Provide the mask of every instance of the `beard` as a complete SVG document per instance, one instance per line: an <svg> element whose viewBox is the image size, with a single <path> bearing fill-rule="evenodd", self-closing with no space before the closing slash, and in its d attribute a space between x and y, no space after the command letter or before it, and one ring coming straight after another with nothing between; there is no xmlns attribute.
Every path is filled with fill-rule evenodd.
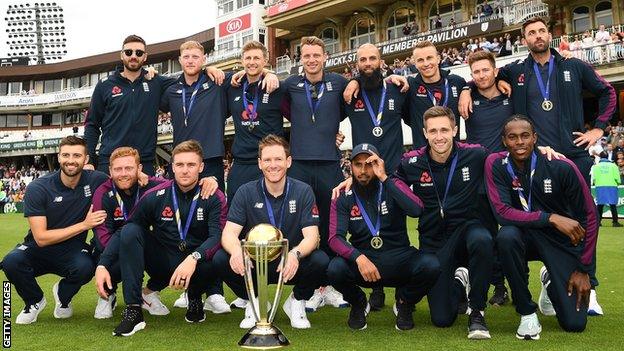
<svg viewBox="0 0 624 351"><path fill-rule="evenodd" d="M541 54L546 52L549 51L549 47L548 42L544 41L544 43L545 43L543 48L539 48L538 46L534 44L532 45L527 45L530 52L538 54Z"/></svg>
<svg viewBox="0 0 624 351"><path fill-rule="evenodd" d="M61 166L61 172L67 176L70 177L74 177L82 172L83 168L77 163L73 164L70 165L75 165L76 167L74 171L69 171L68 166L71 164L66 163L62 165Z"/></svg>
<svg viewBox="0 0 624 351"><path fill-rule="evenodd" d="M381 85L383 78L381 71L382 70L378 67L378 68L374 69L372 73L368 74L362 74L360 78L360 81L363 89L370 90L376 89L377 88Z"/></svg>
<svg viewBox="0 0 624 351"><path fill-rule="evenodd" d="M130 61L126 62L127 61L123 61L124 68L131 72L136 72L142 69L142 65L141 63L137 61L137 66L135 67L131 67L130 64L131 64Z"/></svg>

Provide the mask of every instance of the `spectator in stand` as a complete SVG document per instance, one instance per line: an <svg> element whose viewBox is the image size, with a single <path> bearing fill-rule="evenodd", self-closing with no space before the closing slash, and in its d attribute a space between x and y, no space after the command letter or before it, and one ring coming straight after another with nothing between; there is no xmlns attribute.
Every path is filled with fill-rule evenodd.
<svg viewBox="0 0 624 351"><path fill-rule="evenodd" d="M434 28L437 29L441 29L443 27L442 20L440 14L437 14L437 16L434 23Z"/></svg>
<svg viewBox="0 0 624 351"><path fill-rule="evenodd" d="M350 69L347 67L345 67L342 75L346 78L349 79L351 79L352 78Z"/></svg>
<svg viewBox="0 0 624 351"><path fill-rule="evenodd" d="M500 53L501 49L500 43L498 39L495 36L491 44L491 50L490 50L496 57Z"/></svg>
<svg viewBox="0 0 624 351"><path fill-rule="evenodd" d="M608 62L617 60L618 49L617 45L621 45L620 40L617 33L615 31L611 33L606 50L605 54Z"/></svg>
<svg viewBox="0 0 624 351"><path fill-rule="evenodd" d="M487 17L491 16L493 14L493 10L491 6L488 4L487 0L482 4L482 6L483 14Z"/></svg>
<svg viewBox="0 0 624 351"><path fill-rule="evenodd" d="M384 78L389 76L388 71L389 73L389 67L386 63L385 60L382 59L380 64L380 68L382 73L382 75Z"/></svg>
<svg viewBox="0 0 624 351"><path fill-rule="evenodd" d="M517 50L522 44L521 40L521 36L517 36L515 42L514 40L514 44L513 44L516 49Z"/></svg>
<svg viewBox="0 0 624 351"><path fill-rule="evenodd" d="M405 24L405 25L402 29L403 35L408 36L411 34L412 29L409 23L409 22Z"/></svg>
<svg viewBox="0 0 624 351"><path fill-rule="evenodd" d="M599 26L599 30L595 33L594 42L597 45L603 45L608 43L610 36L609 32L605 31L605 26L606 25L602 24Z"/></svg>
<svg viewBox="0 0 624 351"><path fill-rule="evenodd" d="M285 50L283 56L287 56L290 59L292 59L291 56L289 49L290 48L285 48Z"/></svg>
<svg viewBox="0 0 624 351"><path fill-rule="evenodd" d="M624 184L624 154L620 152L619 156L623 156L617 159L616 163L618 167L620 176L620 184Z"/></svg>
<svg viewBox="0 0 624 351"><path fill-rule="evenodd" d="M568 41L568 37L567 35L563 35L562 34L561 39L558 49L560 53L564 52L565 51L570 51L570 45Z"/></svg>
<svg viewBox="0 0 624 351"><path fill-rule="evenodd" d="M410 36L411 35L415 35L419 33L420 31L419 25L418 24L416 20L414 20L411 26Z"/></svg>
<svg viewBox="0 0 624 351"><path fill-rule="evenodd" d="M589 148L589 154L593 157L595 162L593 163L598 163L600 160L600 154L605 150L607 143L607 138L605 137L601 137L600 139L596 141L596 143Z"/></svg>
<svg viewBox="0 0 624 351"><path fill-rule="evenodd" d="M619 141L618 139L617 145L615 148L616 155L618 153L624 153L624 137L622 136L620 136Z"/></svg>
<svg viewBox="0 0 624 351"><path fill-rule="evenodd" d="M589 30L587 30L583 33L582 44L583 52L584 54L582 59L587 62L591 57L591 47L593 46L594 42Z"/></svg>
<svg viewBox="0 0 624 351"><path fill-rule="evenodd" d="M450 19L448 27L450 28L454 28L456 26L456 22L454 18L454 17Z"/></svg>
<svg viewBox="0 0 624 351"><path fill-rule="evenodd" d="M477 51L478 47L478 38L474 38L469 39L468 49L472 52L473 52Z"/></svg>
<svg viewBox="0 0 624 351"><path fill-rule="evenodd" d="M583 59L583 46L579 36L577 34L574 38L574 40L570 45L570 50L573 56L574 57L578 59Z"/></svg>
<svg viewBox="0 0 624 351"><path fill-rule="evenodd" d="M513 50L513 46L510 33L506 33L503 40L501 41L502 45L501 51L499 54L500 57L511 55Z"/></svg>

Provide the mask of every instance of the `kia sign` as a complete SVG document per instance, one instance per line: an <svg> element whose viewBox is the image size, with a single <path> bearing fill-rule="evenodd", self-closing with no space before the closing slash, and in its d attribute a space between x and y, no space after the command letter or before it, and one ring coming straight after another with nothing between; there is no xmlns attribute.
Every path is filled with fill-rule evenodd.
<svg viewBox="0 0 624 351"><path fill-rule="evenodd" d="M236 33L240 31L251 27L251 14L246 14L223 22L219 24L219 36L220 38L228 36Z"/></svg>
<svg viewBox="0 0 624 351"><path fill-rule="evenodd" d="M406 37L392 42L387 42L379 47L382 56L408 51L412 49L415 44L421 41L428 40L435 44L442 44L450 41L461 40L477 36L480 36L501 30L503 26L503 19L496 19L484 22L471 24L450 28L429 33L410 37ZM333 55L325 62L325 68L330 68L346 64L346 62L352 62L356 61L356 54L355 49L341 54Z"/></svg>
<svg viewBox="0 0 624 351"><path fill-rule="evenodd" d="M283 13L316 1L317 0L291 0L286 2L282 2L269 7L267 11L267 16L269 17L281 14Z"/></svg>

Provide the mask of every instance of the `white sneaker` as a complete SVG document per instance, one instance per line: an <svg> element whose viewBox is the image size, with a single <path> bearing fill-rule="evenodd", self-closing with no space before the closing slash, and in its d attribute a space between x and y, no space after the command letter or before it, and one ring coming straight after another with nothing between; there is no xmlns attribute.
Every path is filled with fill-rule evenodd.
<svg viewBox="0 0 624 351"><path fill-rule="evenodd" d="M243 329L249 329L255 326L257 321L253 312L251 303L248 303L246 307L245 308L244 319L240 322L239 327Z"/></svg>
<svg viewBox="0 0 624 351"><path fill-rule="evenodd" d="M556 312L548 295L547 289L551 282L548 271L545 266L542 266L540 270L540 275L541 289L539 298L538 302L538 306L541 313L546 316L555 316Z"/></svg>
<svg viewBox="0 0 624 351"><path fill-rule="evenodd" d="M186 309L188 305L188 303L186 291L185 291L180 294L179 298L175 300L173 307L176 308L181 308Z"/></svg>
<svg viewBox="0 0 624 351"><path fill-rule="evenodd" d="M517 330L516 337L523 340L539 340L542 329L540 324L536 313L534 313L525 316L521 316L520 324Z"/></svg>
<svg viewBox="0 0 624 351"><path fill-rule="evenodd" d="M113 311L116 307L116 294L112 293L107 299L101 298L103 297L98 297L98 300L95 311L94 316L95 319L103 319L112 318L113 314Z"/></svg>
<svg viewBox="0 0 624 351"><path fill-rule="evenodd" d="M207 297L205 301L203 309L207 311L210 311L216 314L231 313L231 309L222 295L218 294L214 294Z"/></svg>
<svg viewBox="0 0 624 351"><path fill-rule="evenodd" d="M241 298L237 298L231 302L230 305L231 308L245 309L249 301Z"/></svg>
<svg viewBox="0 0 624 351"><path fill-rule="evenodd" d="M599 303L598 304L596 290L592 289L591 288L588 310L588 315L593 316L597 316L602 315L604 314L602 308Z"/></svg>
<svg viewBox="0 0 624 351"><path fill-rule="evenodd" d="M252 308L252 304L247 300L240 299L243 301L247 301L245 308L244 319L240 322L239 327L242 329L249 329L255 326L257 321L253 312ZM269 313L270 313L271 305L268 301L267 305Z"/></svg>
<svg viewBox="0 0 624 351"><path fill-rule="evenodd" d="M17 317L15 321L16 324L29 324L33 323L37 321L38 314L44 309L46 305L46 300L44 296L40 301L32 305L25 306L25 307L20 313Z"/></svg>
<svg viewBox="0 0 624 351"><path fill-rule="evenodd" d="M60 300L58 295L59 281L53 285L53 294L55 301L55 308L53 314L55 318L59 319L63 319L70 318L73 314L73 308L70 302L66 307L62 307Z"/></svg>
<svg viewBox="0 0 624 351"><path fill-rule="evenodd" d="M322 291L324 303L332 306L338 308L346 308L350 306L349 303L344 300L342 294L340 293L331 286L326 286Z"/></svg>
<svg viewBox="0 0 624 351"><path fill-rule="evenodd" d="M314 312L321 307L325 306L324 294L323 296L322 289L324 288L320 288L315 290L313 296L308 300L307 300L305 304L306 312Z"/></svg>
<svg viewBox="0 0 624 351"><path fill-rule="evenodd" d="M469 278L469 272L467 268L463 267L458 267L454 274L454 278L459 281L465 290L466 302L466 309L465 314L470 315L472 311L470 306L470 302L469 295L471 288Z"/></svg>
<svg viewBox="0 0 624 351"><path fill-rule="evenodd" d="M152 315L159 315L157 316L167 315L170 313L169 309L164 305L160 299L159 291L155 291L147 295L142 292L142 297L143 301L142 304L142 308L148 311Z"/></svg>
<svg viewBox="0 0 624 351"><path fill-rule="evenodd" d="M294 296L292 292L285 302L283 306L284 311L290 319L292 327L298 329L307 329L312 327L307 317L305 309L305 300L295 300Z"/></svg>

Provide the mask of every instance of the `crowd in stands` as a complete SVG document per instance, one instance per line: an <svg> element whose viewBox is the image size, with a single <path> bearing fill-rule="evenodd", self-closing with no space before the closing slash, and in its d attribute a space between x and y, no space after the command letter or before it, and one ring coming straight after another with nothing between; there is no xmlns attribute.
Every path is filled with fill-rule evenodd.
<svg viewBox="0 0 624 351"><path fill-rule="evenodd" d="M593 36L589 30L585 31L583 34L569 35L563 35L558 48L560 52L569 51L573 57L586 61L597 62L601 64L604 62L609 62L624 59L624 47L622 44L624 40L624 31L619 27L613 26L607 30L604 25L600 25L599 30L597 30Z"/></svg>
<svg viewBox="0 0 624 351"><path fill-rule="evenodd" d="M618 166L621 180L621 184L624 184L624 126L621 120L617 125L607 127L605 131L605 136L598 140L594 145L590 147L589 152L595 159L596 163L605 158L609 161L614 163Z"/></svg>
<svg viewBox="0 0 624 351"><path fill-rule="evenodd" d="M13 203L22 202L23 200L26 187L31 181L37 178L49 173L43 166L37 164L29 167L22 167L18 170L15 164L0 163L0 210L8 203Z"/></svg>

